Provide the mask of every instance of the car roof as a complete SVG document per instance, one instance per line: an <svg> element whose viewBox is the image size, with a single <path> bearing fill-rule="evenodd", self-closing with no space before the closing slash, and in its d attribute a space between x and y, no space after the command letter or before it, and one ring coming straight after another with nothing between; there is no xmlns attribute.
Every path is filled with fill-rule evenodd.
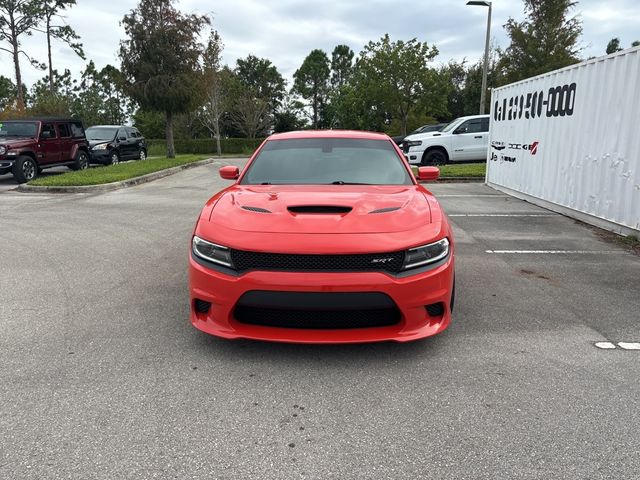
<svg viewBox="0 0 640 480"><path fill-rule="evenodd" d="M6 122L80 122L80 120L66 117L30 117L28 118L11 119L3 120Z"/></svg>
<svg viewBox="0 0 640 480"><path fill-rule="evenodd" d="M484 114L480 115L474 115L459 117L454 120L466 120L480 118L487 118L491 115L487 114Z"/></svg>
<svg viewBox="0 0 640 480"><path fill-rule="evenodd" d="M279 140L317 138L339 138L360 139L383 140L390 140L387 134L366 131L344 130L305 130L303 131L294 131L274 134L269 136L267 140Z"/></svg>

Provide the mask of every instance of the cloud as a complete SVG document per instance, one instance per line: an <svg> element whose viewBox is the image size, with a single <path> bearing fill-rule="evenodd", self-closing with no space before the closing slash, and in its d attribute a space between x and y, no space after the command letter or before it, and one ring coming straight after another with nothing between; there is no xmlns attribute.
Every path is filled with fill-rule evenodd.
<svg viewBox="0 0 640 480"><path fill-rule="evenodd" d="M176 5L184 11L213 15L215 28L220 32L225 46L222 59L232 66L237 59L252 54L270 59L288 80L313 48L321 48L329 54L336 44L345 43L358 53L367 42L389 33L394 40L415 38L438 46L440 53L435 62L446 63L450 59L476 61L483 54L487 8L465 6L466 0L371 0L367 2L351 0L281 0L277 2L265 2L261 0L184 0ZM93 59L99 68L109 63L118 65L117 50L124 33L118 22L135 5L129 0L114 0L108 1L82 0L68 12L66 20L81 36L88 59ZM575 11L583 20L583 57L603 55L609 39L619 37L624 47L639 38L640 10L635 0L611 0L604 5L601 0L582 0ZM502 27L509 17L523 19L523 4L517 1L493 0L492 42L503 47L508 46L508 39ZM68 68L77 76L86 64L64 45L54 42L53 54L55 69ZM46 43L43 35L35 34L22 42L31 54L42 61L46 61ZM30 85L45 74L22 62L23 74L26 83ZM3 53L0 58L4 75L12 75L11 57Z"/></svg>

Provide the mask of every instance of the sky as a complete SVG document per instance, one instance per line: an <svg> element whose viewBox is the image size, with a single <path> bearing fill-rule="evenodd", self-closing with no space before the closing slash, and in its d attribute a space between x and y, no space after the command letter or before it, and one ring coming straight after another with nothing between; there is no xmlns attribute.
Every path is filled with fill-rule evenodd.
<svg viewBox="0 0 640 480"><path fill-rule="evenodd" d="M313 49L320 48L330 54L336 44L347 44L358 54L366 43L389 33L393 40L415 38L437 46L440 52L434 65L447 63L450 59L476 61L483 55L487 12L486 7L466 6L466 0L281 0L268 2L263 0L179 0L176 4L182 11L213 15L213 28L220 32L224 44L223 61L230 65L250 54L270 59L289 82L307 54ZM93 59L99 69L107 64L119 65L116 52L124 32L118 22L135 6L134 0L77 0L77 4L66 13L65 22L73 27L80 36L88 59ZM620 37L622 47L628 48L632 41L640 39L640 2L636 0L580 0L573 12L583 20L583 34L580 42L583 58L603 55L608 41L613 37ZM523 2L519 0L493 0L491 38L494 45L506 48L509 42L503 27L508 18L523 19ZM77 76L86 63L64 45L56 43L53 50L54 68L61 70L68 68ZM24 49L40 61L46 61L46 42L42 35L36 34L23 40ZM29 86L44 75L23 60L21 64L25 83ZM14 78L11 57L0 50L0 74Z"/></svg>

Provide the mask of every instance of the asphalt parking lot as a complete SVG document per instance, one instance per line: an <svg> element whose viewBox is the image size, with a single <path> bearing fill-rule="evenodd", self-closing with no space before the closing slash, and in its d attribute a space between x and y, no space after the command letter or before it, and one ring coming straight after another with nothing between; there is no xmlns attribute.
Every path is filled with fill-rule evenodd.
<svg viewBox="0 0 640 480"><path fill-rule="evenodd" d="M457 243L457 296L453 323L445 333L420 342L337 346L308 346L220 340L194 330L188 322L187 273L188 244L196 216L207 197L227 183L217 176L215 165L207 165L132 188L101 194L51 195L0 192L0 240L3 246L0 275L0 478L15 479L206 479L300 478L443 479L640 478L640 430L640 351L596 348L595 342L640 342L640 258L603 239L591 228L478 184L437 184L432 187L454 224Z"/></svg>

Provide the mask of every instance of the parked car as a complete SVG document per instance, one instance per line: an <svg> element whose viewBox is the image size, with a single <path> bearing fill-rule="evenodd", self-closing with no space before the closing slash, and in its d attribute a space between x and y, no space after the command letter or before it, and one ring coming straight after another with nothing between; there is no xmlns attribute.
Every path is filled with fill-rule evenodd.
<svg viewBox="0 0 640 480"><path fill-rule="evenodd" d="M147 148L144 137L135 127L109 125L99 125L88 128L86 133L91 149L91 162L110 165L119 163L124 160L139 159L144 160L147 156Z"/></svg>
<svg viewBox="0 0 640 480"><path fill-rule="evenodd" d="M35 118L6 121L0 121L0 174L12 173L18 183L24 183L34 179L44 169L59 166L66 166L73 170L86 169L89 164L89 148L82 123L78 120L59 118Z"/></svg>
<svg viewBox="0 0 640 480"><path fill-rule="evenodd" d="M318 343L346 343L390 340L404 342L435 335L449 326L454 300L454 242L449 222L433 195L417 182L401 152L388 136L376 133L331 130L281 133L268 137L240 174L238 166L222 166L220 175L235 182L208 200L198 219L191 239L189 264L190 318L193 326L210 334L226 338L245 338L285 342ZM435 180L439 174L437 167L419 167L419 180Z"/></svg>
<svg viewBox="0 0 640 480"><path fill-rule="evenodd" d="M477 115L460 117L450 123L440 131L414 134L406 137L402 144L402 148L409 162L413 164L430 165L441 165L449 162L472 161L482 161L486 160L489 142L489 115Z"/></svg>
<svg viewBox="0 0 640 480"><path fill-rule="evenodd" d="M439 131L447 125L447 123L440 123L434 124L424 125L411 132L409 135L415 135L413 134L432 132ZM406 138L407 135L403 136L397 136L391 137L398 146L402 145L402 141Z"/></svg>

